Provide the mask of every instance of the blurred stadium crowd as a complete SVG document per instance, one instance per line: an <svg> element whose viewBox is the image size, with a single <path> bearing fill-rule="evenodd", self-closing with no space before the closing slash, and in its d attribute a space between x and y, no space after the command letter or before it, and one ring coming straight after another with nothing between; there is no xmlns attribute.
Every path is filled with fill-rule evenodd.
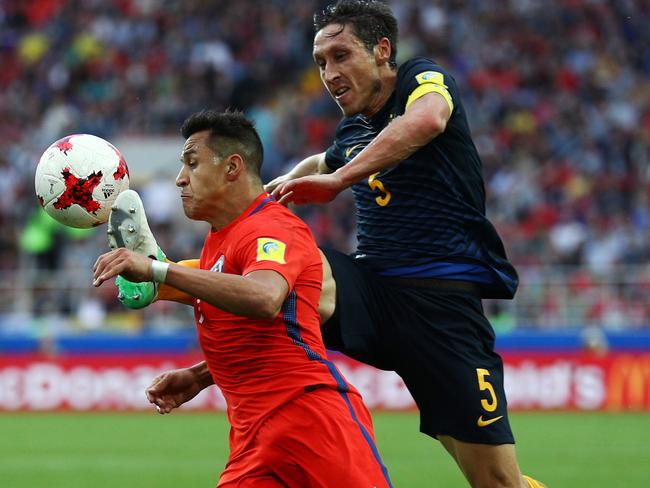
<svg viewBox="0 0 650 488"><path fill-rule="evenodd" d="M603 325L607 327L649 327L650 306L646 305L650 282L650 172L648 168L650 132L650 7L644 0L501 0L415 0L391 2L400 24L399 60L426 54L452 71L462 91L476 143L483 160L489 213L522 277L522 287L515 303L487 303L496 327ZM255 120L266 148L264 179L274 178L305 156L326 149L341 114L322 88L311 55L311 13L328 2L308 0L240 0L231 2L199 0L4 0L0 5L0 222L0 271L5 302L0 309L6 327L20 328L28 316L31 326L60 315L61 328L71 327L70 316L85 326L104 323L120 311L112 288L93 292L85 273L105 245L102 232L78 233L59 228L38 213L33 190L33 172L41 152L55 140L69 133L92 133L110 140L122 134L177 134L180 123L191 112L205 108L241 107ZM341 195L331 206L299 208L319 243L347 250L354 249L354 210L349 193ZM170 258L182 259L201 247L203 230L179 236L172 218L158 217L154 228ZM168 305L160 304L135 318L135 326L192 321Z"/></svg>

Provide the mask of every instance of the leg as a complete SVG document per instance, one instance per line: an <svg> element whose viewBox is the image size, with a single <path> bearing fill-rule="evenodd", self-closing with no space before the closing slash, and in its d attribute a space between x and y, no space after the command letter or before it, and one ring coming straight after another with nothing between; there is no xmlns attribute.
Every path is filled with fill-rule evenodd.
<svg viewBox="0 0 650 488"><path fill-rule="evenodd" d="M260 455L262 450L257 442L253 442L245 451L235 448L238 454L233 457L232 452L221 475L217 483L216 488L287 488L288 485L276 476Z"/></svg>
<svg viewBox="0 0 650 488"><path fill-rule="evenodd" d="M443 445L456 461L459 467L473 488L528 488L528 484L522 477L517 463L514 444L493 445L487 444L476 444L459 441L447 435L439 435L438 438Z"/></svg>
<svg viewBox="0 0 650 488"><path fill-rule="evenodd" d="M261 466L272 472L274 476L289 488L319 487L324 488L344 487L391 488L389 475L376 448L370 415L358 392L341 392L326 388L319 388L296 398L272 414L260 428L256 436L256 443L259 448L256 458Z"/></svg>
<svg viewBox="0 0 650 488"><path fill-rule="evenodd" d="M397 328L391 338L399 358L397 371L404 380L420 410L422 432L438 439L454 459L473 488L529 488L529 484L521 475L515 455L514 439L509 425L505 392L503 388L503 367L501 359L493 350L494 334L482 312L481 301L471 295L400 289L394 288L386 300L393 296L405 304L391 320L396 323L405 323L410 326Z"/></svg>
<svg viewBox="0 0 650 488"><path fill-rule="evenodd" d="M323 284L319 306L319 312L321 316L321 330L324 343L328 349L340 351L354 359L381 369L394 369L380 347L381 321L383 304L379 298L382 294L380 286L372 273L361 266L351 257L331 249L322 249L321 256L323 267Z"/></svg>

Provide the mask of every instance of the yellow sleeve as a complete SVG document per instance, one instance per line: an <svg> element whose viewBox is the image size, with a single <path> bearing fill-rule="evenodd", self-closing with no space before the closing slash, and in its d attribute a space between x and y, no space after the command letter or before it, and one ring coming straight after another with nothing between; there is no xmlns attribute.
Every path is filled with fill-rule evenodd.
<svg viewBox="0 0 650 488"><path fill-rule="evenodd" d="M411 93L406 103L405 109L412 103L424 95L430 93L438 93L444 98L448 105L450 110L450 116L453 111L454 106L452 98L447 86L444 82L444 77L442 73L434 71L427 71L417 75L416 78L418 85Z"/></svg>
<svg viewBox="0 0 650 488"><path fill-rule="evenodd" d="M163 283L159 286L157 300L164 300L173 301L186 304L193 304L194 297L173 287ZM189 260L183 260L175 263L179 265L198 269L200 265L199 259L191 259ZM169 260L165 260L168 262L173 262Z"/></svg>

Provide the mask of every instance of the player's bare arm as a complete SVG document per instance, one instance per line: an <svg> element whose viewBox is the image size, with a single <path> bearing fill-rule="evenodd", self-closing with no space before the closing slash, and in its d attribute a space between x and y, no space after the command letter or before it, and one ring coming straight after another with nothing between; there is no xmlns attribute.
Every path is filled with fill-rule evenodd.
<svg viewBox="0 0 650 488"><path fill-rule="evenodd" d="M244 276L225 273L213 273L207 270L200 270L171 265L167 274L166 283L221 309L237 315L251 318L272 319L277 316L290 290L286 280L278 273L271 270L256 270Z"/></svg>
<svg viewBox="0 0 650 488"><path fill-rule="evenodd" d="M451 114L449 105L443 96L437 93L428 93L410 104L403 115L394 119L375 139L347 164L329 175L308 176L281 183L274 192L277 198L287 198L297 204L312 203L322 203L330 201L344 189L366 177L397 164L424 146L444 131Z"/></svg>
<svg viewBox="0 0 650 488"><path fill-rule="evenodd" d="M321 324L326 322L333 314L335 307L336 284L332 274L331 268L324 254L320 251L323 268L323 276L321 294L319 302L319 312ZM189 305L193 304L194 297L165 283L160 285L156 300L164 300L173 301ZM199 268L199 260L194 259L192 260L186 260L177 262L178 265L194 268Z"/></svg>
<svg viewBox="0 0 650 488"><path fill-rule="evenodd" d="M213 273L207 270L196 269L167 262L168 267L164 283L191 296L202 300L216 307L234 314L251 318L271 319L277 316L289 291L288 284L279 273L269 270L256 270L244 276L222 273ZM100 256L93 267L94 274L93 285L97 287L107 280L119 274L132 282L153 281L153 260L123 248L121 248Z"/></svg>
<svg viewBox="0 0 650 488"><path fill-rule="evenodd" d="M347 164L342 167L333 174L339 177L345 188L370 175L398 164L424 146L444 131L451 114L448 103L443 96L436 93L429 93L416 100L406 108L404 115L397 117L363 150Z"/></svg>

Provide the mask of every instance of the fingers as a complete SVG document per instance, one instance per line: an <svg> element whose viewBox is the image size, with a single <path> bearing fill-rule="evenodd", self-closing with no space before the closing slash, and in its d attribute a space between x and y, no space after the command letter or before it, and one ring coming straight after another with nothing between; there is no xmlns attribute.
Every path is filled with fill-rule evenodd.
<svg viewBox="0 0 650 488"><path fill-rule="evenodd" d="M109 258L106 253L98 258L93 267L93 286L97 287L101 285L107 279L106 274L106 270L112 260L110 256Z"/></svg>
<svg viewBox="0 0 650 488"><path fill-rule="evenodd" d="M166 399L164 393L163 393L169 381L169 374L164 373L154 378L151 384L145 391L148 401L154 405L158 413L163 415L171 412L175 406L175 405Z"/></svg>
<svg viewBox="0 0 650 488"><path fill-rule="evenodd" d="M158 401L151 402L155 408L158 413L162 415L170 413L174 408L174 407L168 404L161 400L156 400Z"/></svg>
<svg viewBox="0 0 650 488"><path fill-rule="evenodd" d="M263 186L264 191L269 192L267 193L272 193L277 187L279 183L278 179L277 178L268 183Z"/></svg>
<svg viewBox="0 0 650 488"><path fill-rule="evenodd" d="M282 196L277 202L281 204L281 205L288 206L288 204L292 202L294 198L294 193L295 192L291 191Z"/></svg>
<svg viewBox="0 0 650 488"><path fill-rule="evenodd" d="M279 200L281 197L282 196L281 191L283 187L283 185L279 185L275 187L271 193L272 196L277 200Z"/></svg>
<svg viewBox="0 0 650 488"><path fill-rule="evenodd" d="M296 180L292 180L287 182L282 183L277 186L272 193L272 195L278 203L280 203L286 206L291 202L295 202L295 194L294 189Z"/></svg>
<svg viewBox="0 0 650 488"><path fill-rule="evenodd" d="M164 403L165 402L161 402L159 403L154 403L157 412L162 415L170 413L173 409L174 407Z"/></svg>
<svg viewBox="0 0 650 488"><path fill-rule="evenodd" d="M149 403L153 404L159 414L164 415L170 412L179 406L174 397L175 396L167 392L171 378L169 374L164 373L155 378L149 387L145 391Z"/></svg>
<svg viewBox="0 0 650 488"><path fill-rule="evenodd" d="M124 259L121 255L121 250L115 250L100 256L93 266L93 285L97 287L107 280L119 274L124 270Z"/></svg>
<svg viewBox="0 0 650 488"><path fill-rule="evenodd" d="M287 175L282 175L275 178L263 186L264 190L269 193L273 193L277 187L287 180Z"/></svg>
<svg viewBox="0 0 650 488"><path fill-rule="evenodd" d="M155 403L155 401L160 395L164 389L168 380L168 373L163 373L154 378L149 386L145 391L147 398L150 403Z"/></svg>
<svg viewBox="0 0 650 488"><path fill-rule="evenodd" d="M151 281L152 265L152 261L149 257L143 256L123 248L120 248L103 255L98 258L93 267L93 285L97 287L105 281L118 275L122 275L127 280L134 282Z"/></svg>

